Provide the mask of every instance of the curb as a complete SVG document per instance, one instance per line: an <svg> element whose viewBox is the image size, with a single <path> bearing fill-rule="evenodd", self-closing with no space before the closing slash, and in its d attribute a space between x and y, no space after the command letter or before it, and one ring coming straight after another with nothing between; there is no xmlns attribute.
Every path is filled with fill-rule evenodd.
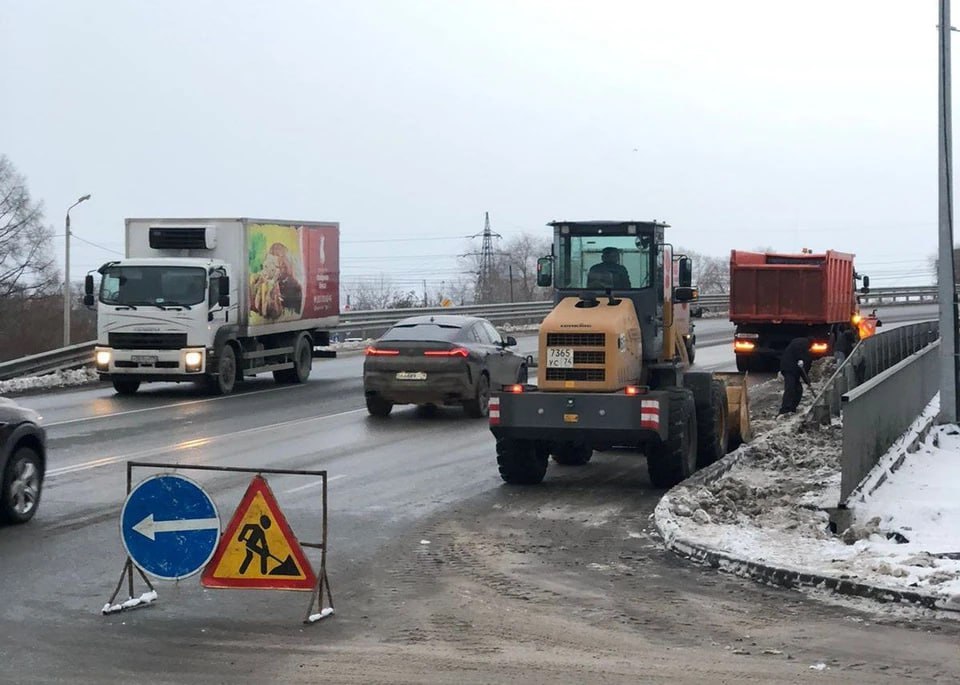
<svg viewBox="0 0 960 685"><path fill-rule="evenodd" d="M679 527L674 521L675 517L670 508L674 488L665 493L655 508L653 516L655 525L667 549L696 563L718 570L765 583L792 589L806 588L827 589L841 595L870 599L882 603L908 603L931 610L960 611L960 598L899 589L893 589L859 582L842 577L830 576L771 565L737 556L729 552L715 548L679 534ZM677 487L694 487L714 483L740 462L743 452L741 448L708 467L697 472Z"/></svg>

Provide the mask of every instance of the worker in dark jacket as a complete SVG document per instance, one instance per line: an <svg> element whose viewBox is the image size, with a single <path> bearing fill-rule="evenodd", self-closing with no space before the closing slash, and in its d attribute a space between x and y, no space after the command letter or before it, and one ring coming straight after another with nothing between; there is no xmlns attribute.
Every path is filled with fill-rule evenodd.
<svg viewBox="0 0 960 685"><path fill-rule="evenodd" d="M857 334L851 326L845 326L838 334L834 346L834 353L838 364L842 364L850 354L857 343Z"/></svg>
<svg viewBox="0 0 960 685"><path fill-rule="evenodd" d="M805 383L810 387L808 373L812 364L812 358L810 352L811 339L807 337L800 337L792 340L785 349L781 359L780 371L784 378L784 389L781 407L778 415L796 412L803 394L801 381Z"/></svg>

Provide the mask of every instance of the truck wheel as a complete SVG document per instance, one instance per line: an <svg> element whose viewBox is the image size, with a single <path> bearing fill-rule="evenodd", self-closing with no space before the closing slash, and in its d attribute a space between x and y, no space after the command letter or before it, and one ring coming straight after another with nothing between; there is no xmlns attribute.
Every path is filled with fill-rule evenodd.
<svg viewBox="0 0 960 685"><path fill-rule="evenodd" d="M234 391L237 379L237 371L236 356L233 347L229 345L224 345L219 357L217 367L218 374L210 379L209 387L213 393L219 395L229 395Z"/></svg>
<svg viewBox="0 0 960 685"><path fill-rule="evenodd" d="M132 395L136 393L141 383L139 380L126 378L112 378L112 384L117 394L122 395Z"/></svg>
<svg viewBox="0 0 960 685"><path fill-rule="evenodd" d="M293 359L294 367L291 369L286 369L273 372L274 380L278 383L303 384L308 380L312 366L312 346L308 336L301 334L295 342Z"/></svg>
<svg viewBox="0 0 960 685"><path fill-rule="evenodd" d="M748 372L753 370L752 365L752 357L744 355L736 355L736 363L737 371L742 373Z"/></svg>
<svg viewBox="0 0 960 685"><path fill-rule="evenodd" d="M388 401L377 395L368 395L366 398L366 406L369 414L374 417L381 418L386 418L391 412L393 407L393 403Z"/></svg>
<svg viewBox="0 0 960 685"><path fill-rule="evenodd" d="M501 477L506 483L518 485L533 485L542 482L546 472L548 463L548 453L544 447L532 441L509 439L497 440L497 460Z"/></svg>
<svg viewBox="0 0 960 685"><path fill-rule="evenodd" d="M25 523L33 517L38 507L42 488L42 466L39 456L33 448L23 446L15 450L9 461L0 481L0 521L15 523Z"/></svg>
<svg viewBox="0 0 960 685"><path fill-rule="evenodd" d="M587 464L590 460L593 453L593 449L587 445L576 443L557 443L552 450L552 456L555 462L562 465L579 466Z"/></svg>
<svg viewBox="0 0 960 685"><path fill-rule="evenodd" d="M480 377L477 384L476 395L474 399L464 402L463 406L468 416L475 418L482 418L488 416L490 392L490 383L489 376L484 372Z"/></svg>
<svg viewBox="0 0 960 685"><path fill-rule="evenodd" d="M725 387L721 380L711 380L709 403L696 406L697 438L697 467L704 467L722 458L728 452L728 408Z"/></svg>
<svg viewBox="0 0 960 685"><path fill-rule="evenodd" d="M664 441L656 440L647 449L647 461L649 477L655 488L669 488L681 482L695 472L697 465L696 417L693 392L685 388L670 388L668 404L669 417L668 438Z"/></svg>

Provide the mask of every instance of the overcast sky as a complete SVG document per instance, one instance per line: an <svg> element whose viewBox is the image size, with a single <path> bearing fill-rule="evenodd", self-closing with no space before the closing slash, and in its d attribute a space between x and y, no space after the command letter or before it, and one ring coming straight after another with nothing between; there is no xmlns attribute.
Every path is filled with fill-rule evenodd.
<svg viewBox="0 0 960 685"><path fill-rule="evenodd" d="M454 274L464 236L482 231L484 210L505 238L523 231L546 233L549 219L661 219L672 224L671 242L703 253L726 256L731 248L834 249L854 252L877 286L928 280L926 261L937 245L937 1L632 1L275 1L0 0L0 152L7 153L61 235L64 210L82 193L94 197L71 214L76 235L121 252L123 219L128 216L247 216L340 221L345 274L408 273L435 283ZM72 268L77 277L114 255L74 240Z"/></svg>

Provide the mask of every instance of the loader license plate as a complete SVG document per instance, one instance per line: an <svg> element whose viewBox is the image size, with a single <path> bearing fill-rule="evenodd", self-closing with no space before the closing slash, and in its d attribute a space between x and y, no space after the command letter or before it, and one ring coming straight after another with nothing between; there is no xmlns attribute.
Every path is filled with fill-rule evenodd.
<svg viewBox="0 0 960 685"><path fill-rule="evenodd" d="M547 349L547 366L551 368L572 368L574 364L574 352L573 348L561 348L551 347Z"/></svg>
<svg viewBox="0 0 960 685"><path fill-rule="evenodd" d="M396 373L396 380L421 381L427 379L427 374L424 372L414 372L402 371Z"/></svg>
<svg viewBox="0 0 960 685"><path fill-rule="evenodd" d="M132 355L131 360L136 363L143 364L156 364L158 360L158 357L153 355Z"/></svg>

